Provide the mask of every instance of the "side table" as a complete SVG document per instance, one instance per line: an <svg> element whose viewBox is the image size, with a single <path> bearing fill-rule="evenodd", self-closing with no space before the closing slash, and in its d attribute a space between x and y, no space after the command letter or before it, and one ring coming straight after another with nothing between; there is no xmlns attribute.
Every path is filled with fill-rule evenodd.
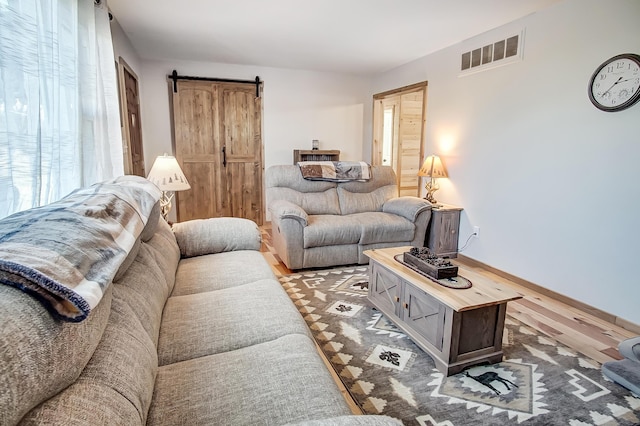
<svg viewBox="0 0 640 426"><path fill-rule="evenodd" d="M458 239L460 220L460 215L463 208L452 205L442 204L433 207L431 217L426 234L425 245L428 248L440 257L453 258L457 257L458 245Z"/></svg>

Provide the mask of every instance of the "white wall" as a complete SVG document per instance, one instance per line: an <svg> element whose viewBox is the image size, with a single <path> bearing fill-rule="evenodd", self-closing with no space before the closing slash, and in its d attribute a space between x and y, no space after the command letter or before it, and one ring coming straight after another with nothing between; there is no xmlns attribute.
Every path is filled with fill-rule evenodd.
<svg viewBox="0 0 640 426"><path fill-rule="evenodd" d="M264 82L263 103L263 133L265 168L277 164L292 164L293 149L311 149L312 138L320 140L320 149L341 149L341 159L358 160L362 159L363 121L363 112L369 81L349 75L250 66L178 61L159 62L155 61L144 61L142 68L142 102L143 106L142 119L146 164L149 169L154 158L164 152L173 152L170 125L169 94L167 76L175 69L182 75L253 80L257 75Z"/></svg>
<svg viewBox="0 0 640 426"><path fill-rule="evenodd" d="M122 57L125 61L138 76L139 71L141 68L141 61L138 55L135 51L130 41L126 35L115 17L110 24L114 50L114 60L119 63L119 58Z"/></svg>
<svg viewBox="0 0 640 426"><path fill-rule="evenodd" d="M587 84L596 67L610 57L625 52L640 53L640 0L567 0L556 5L491 32L496 39L514 29L526 27L524 61L460 78L458 74L461 53L467 42L440 51L376 77L369 95L420 81L428 80L426 154L433 152L441 155L451 178L441 181L441 189L435 196L440 201L464 207L459 243L464 244L474 225L481 228L480 238L473 241L464 254L477 260L640 325L640 281L635 272L640 256L636 228L640 212L640 104L618 113L605 113L593 107L587 96ZM365 107L364 144L365 158L370 156L371 118L369 101Z"/></svg>

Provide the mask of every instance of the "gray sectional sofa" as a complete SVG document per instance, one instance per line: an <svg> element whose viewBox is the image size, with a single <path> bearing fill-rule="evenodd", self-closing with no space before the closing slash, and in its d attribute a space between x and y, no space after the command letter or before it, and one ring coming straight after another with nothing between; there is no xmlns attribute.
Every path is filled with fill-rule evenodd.
<svg viewBox="0 0 640 426"><path fill-rule="evenodd" d="M370 249L398 246L424 246L425 235L431 215L431 204L424 199L408 196L398 197L397 177L391 166L371 166L371 180L363 181L335 182L304 179L297 165L277 165L267 169L265 177L267 205L271 218L274 246L279 256L288 268L292 270L350 264L365 264L369 261L363 252Z"/></svg>
<svg viewBox="0 0 640 426"><path fill-rule="evenodd" d="M82 322L69 322L58 319L39 300L16 283L19 279L0 271L0 318L0 425L269 425L292 424L342 425L388 425L401 423L385 416L353 416L320 357L306 324L275 277L260 252L261 236L256 224L245 219L221 218L178 223L171 227L158 215L157 203L136 242L97 305ZM13 234L0 231L0 246ZM76 230L72 224L60 234L72 236Z"/></svg>

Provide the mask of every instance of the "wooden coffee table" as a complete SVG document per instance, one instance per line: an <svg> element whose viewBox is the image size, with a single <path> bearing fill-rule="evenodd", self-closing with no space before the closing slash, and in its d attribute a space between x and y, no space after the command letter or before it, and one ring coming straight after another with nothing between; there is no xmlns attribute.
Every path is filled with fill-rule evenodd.
<svg viewBox="0 0 640 426"><path fill-rule="evenodd" d="M391 248L368 250L363 253L370 258L369 269L370 280L368 298L372 304L401 329L420 347L432 356L439 371L447 375L455 374L472 365L499 362L503 359L502 340L507 302L521 298L520 294L464 267L452 261L459 269L458 274L470 280L473 285L467 289L450 289L430 280L395 260L394 256L408 251L411 247L396 247Z"/></svg>

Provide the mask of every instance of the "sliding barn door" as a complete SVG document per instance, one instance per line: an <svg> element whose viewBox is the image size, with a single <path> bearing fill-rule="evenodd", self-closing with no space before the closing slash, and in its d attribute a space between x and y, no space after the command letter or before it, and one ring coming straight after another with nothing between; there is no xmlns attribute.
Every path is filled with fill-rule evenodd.
<svg viewBox="0 0 640 426"><path fill-rule="evenodd" d="M256 84L229 83L198 81L177 81L177 91L173 93L172 108L176 157L191 186L191 190L176 193L177 221L215 217L238 217L250 219L261 225L263 221L263 206L262 185L263 159L261 125L261 97L256 97Z"/></svg>

